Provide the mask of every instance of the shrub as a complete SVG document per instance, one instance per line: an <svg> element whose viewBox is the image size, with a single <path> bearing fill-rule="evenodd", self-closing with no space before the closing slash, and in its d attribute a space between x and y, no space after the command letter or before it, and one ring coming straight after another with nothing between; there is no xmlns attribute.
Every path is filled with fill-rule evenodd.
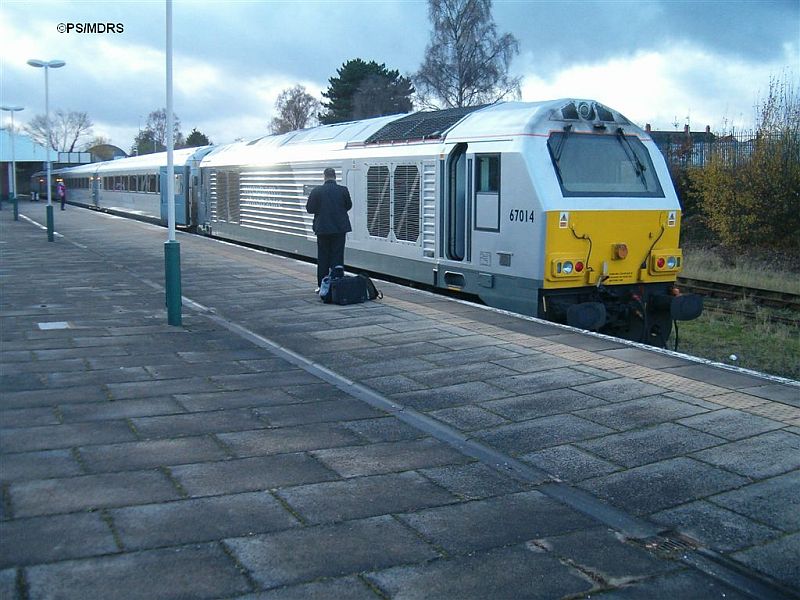
<svg viewBox="0 0 800 600"><path fill-rule="evenodd" d="M737 164L718 147L703 168L690 170L689 175L691 187L696 191L700 209L708 226L717 236L721 243L735 248L756 247L771 247L797 252L800 248L800 133L800 101L793 87L785 77L782 81L773 78L770 83L768 96L761 104L758 128L750 156Z"/></svg>

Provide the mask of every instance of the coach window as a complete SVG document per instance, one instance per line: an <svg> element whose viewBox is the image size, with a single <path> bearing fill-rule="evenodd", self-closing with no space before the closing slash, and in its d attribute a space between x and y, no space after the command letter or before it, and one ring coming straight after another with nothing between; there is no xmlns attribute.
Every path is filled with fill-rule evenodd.
<svg viewBox="0 0 800 600"><path fill-rule="evenodd" d="M174 194L179 195L183 194L183 174L175 174L174 189Z"/></svg>
<svg viewBox="0 0 800 600"><path fill-rule="evenodd" d="M495 154L491 155L476 155L475 184L475 229L478 230L499 232L500 228L500 155Z"/></svg>

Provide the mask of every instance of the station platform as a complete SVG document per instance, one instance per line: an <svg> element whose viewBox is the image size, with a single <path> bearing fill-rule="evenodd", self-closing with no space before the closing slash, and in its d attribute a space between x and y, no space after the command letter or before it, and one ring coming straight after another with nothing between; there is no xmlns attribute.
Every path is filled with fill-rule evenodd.
<svg viewBox="0 0 800 600"><path fill-rule="evenodd" d="M72 206L55 211L55 241L47 242L44 203L21 201L19 222L5 203L0 216L0 598L31 600L50 598L444 599L599 598L800 598L800 383L736 372L685 357L583 333L377 280L384 299L345 307L322 304L315 294L315 265L181 232L183 325L168 326L163 285L165 228Z"/></svg>

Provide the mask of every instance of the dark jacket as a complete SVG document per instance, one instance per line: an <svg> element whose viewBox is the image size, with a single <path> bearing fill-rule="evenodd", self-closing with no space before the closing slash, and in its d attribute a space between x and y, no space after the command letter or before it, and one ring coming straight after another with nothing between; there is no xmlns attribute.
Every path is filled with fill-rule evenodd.
<svg viewBox="0 0 800 600"><path fill-rule="evenodd" d="M345 233L352 231L351 226L347 212L352 208L352 201L348 190L345 186L341 186L332 180L328 180L322 186L314 187L309 196L306 207L307 212L314 214L313 227L314 233L318 235Z"/></svg>

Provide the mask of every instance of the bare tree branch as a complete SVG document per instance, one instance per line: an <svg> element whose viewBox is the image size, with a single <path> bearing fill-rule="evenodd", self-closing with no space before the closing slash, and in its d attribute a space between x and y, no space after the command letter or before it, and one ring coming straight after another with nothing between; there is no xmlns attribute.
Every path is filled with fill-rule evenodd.
<svg viewBox="0 0 800 600"><path fill-rule="evenodd" d="M426 52L425 60L414 78L417 94L416 103L423 106L453 107L468 106L495 102L510 96L519 97L520 78L510 77L509 70L512 59L519 51L518 42L514 36L508 33L498 37L496 26L491 15L491 0L428 0L430 17L434 28Z"/></svg>

